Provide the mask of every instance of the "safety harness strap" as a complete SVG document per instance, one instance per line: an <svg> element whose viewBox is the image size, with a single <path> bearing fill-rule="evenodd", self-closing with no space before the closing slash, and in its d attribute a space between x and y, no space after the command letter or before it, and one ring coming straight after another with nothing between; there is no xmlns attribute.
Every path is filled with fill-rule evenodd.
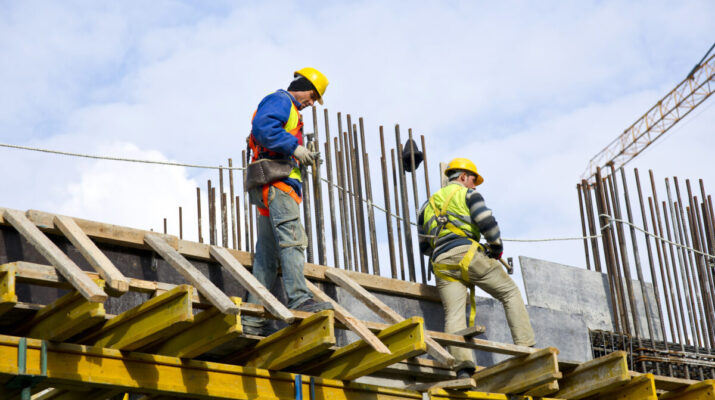
<svg viewBox="0 0 715 400"><path fill-rule="evenodd" d="M271 186L272 186L288 194L292 198L299 204L302 202L302 198L298 195L292 187L284 182L280 181L277 181L270 184L263 186L262 193L262 198L264 207L257 207L260 215L265 216L269 216L268 202L269 190Z"/></svg>
<svg viewBox="0 0 715 400"><path fill-rule="evenodd" d="M484 249L477 241L473 241L469 249L461 260L457 265L449 264L441 264L432 262L433 269L436 277L452 282L460 282L469 287L470 293L470 303L469 326L475 326L476 309L475 288L469 279L468 269L477 250L485 251ZM461 275L459 280L443 273L447 270L461 270Z"/></svg>

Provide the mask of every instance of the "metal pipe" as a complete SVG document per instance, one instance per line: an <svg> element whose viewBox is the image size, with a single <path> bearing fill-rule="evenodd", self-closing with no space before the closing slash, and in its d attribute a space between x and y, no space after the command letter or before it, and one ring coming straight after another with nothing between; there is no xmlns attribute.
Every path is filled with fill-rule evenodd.
<svg viewBox="0 0 715 400"><path fill-rule="evenodd" d="M392 279L398 279L395 253L394 242L394 236L392 222L392 210L389 191L389 181L387 173L387 167L385 147L383 126L379 126L380 141L381 149L381 165L384 200L386 211L385 215L386 219L386 227L388 238L388 246Z"/></svg>
<svg viewBox="0 0 715 400"><path fill-rule="evenodd" d="M418 198L417 184L416 173L416 168L414 155L414 151L411 151L410 154L411 172L413 192L413 199L415 207L415 210L419 210L420 206ZM420 262L422 283L425 284L427 283L427 276L425 268L424 257L421 253L418 256ZM412 130L410 127L408 130L408 140L413 142Z"/></svg>
<svg viewBox="0 0 715 400"><path fill-rule="evenodd" d="M350 113L347 116L350 151L351 155L351 161L354 190L356 194L356 209L358 221L357 229L359 246L360 262L361 272L369 274L367 243L365 231L366 226L365 222L364 207L362 189L362 183L360 161L360 151L358 141L358 134L356 125L352 123Z"/></svg>
<svg viewBox="0 0 715 400"><path fill-rule="evenodd" d="M582 234L584 238L583 240L584 246L585 258L586 262L587 270L591 270L590 260L589 255L587 234L586 231L586 227L584 213L583 200L581 184L580 183L576 185L579 203L579 208L581 220Z"/></svg>
<svg viewBox="0 0 715 400"><path fill-rule="evenodd" d="M197 215L198 235L198 239L199 243L203 243L202 228L201 207L201 197L200 188L198 187L196 188L197 194Z"/></svg>
<svg viewBox="0 0 715 400"><path fill-rule="evenodd" d="M420 135L421 139L423 158L423 164L425 181L425 185L426 199L430 199L431 193L429 182L428 166L428 162L424 135ZM428 261L427 274L427 280L429 281L431 280L432 270L431 266Z"/></svg>
<svg viewBox="0 0 715 400"><path fill-rule="evenodd" d="M319 265L326 265L325 254L325 229L322 193L321 174L320 168L321 164L319 160L315 160L311 167L313 174L312 173L315 206L316 234L317 241L316 245L318 253ZM312 142L314 151L320 151L318 130L317 113L316 107L312 105L313 129L313 133Z"/></svg>
<svg viewBox="0 0 715 400"><path fill-rule="evenodd" d="M589 230L592 237L591 240L591 247L594 259L594 267L597 272L602 272L598 247L597 230L593 212L593 206L591 196L591 186L586 180L582 180L582 189L584 193L584 198L586 206L586 212L588 219Z"/></svg>
<svg viewBox="0 0 715 400"><path fill-rule="evenodd" d="M328 109L324 109L324 120L326 136L326 140L324 145L325 149L327 181L329 182L328 187L328 195L331 226L332 247L334 260L333 260L335 268L339 268L339 250L337 236L338 236L337 229L336 213L335 209L333 191L334 193L333 185L332 162L331 145L331 141L329 123L329 116Z"/></svg>
<svg viewBox="0 0 715 400"><path fill-rule="evenodd" d="M395 199L395 214L397 217L396 224L397 228L397 232L399 255L401 274L401 280L406 281L406 277L403 253L402 236L400 220L400 207L398 191L397 174L397 170L395 164L395 153L394 149L391 149L391 160L393 176L393 187Z"/></svg>
<svg viewBox="0 0 715 400"><path fill-rule="evenodd" d="M416 282L416 277L412 239L412 230L410 224L410 219L407 194L405 175L401 162L398 162L399 177L400 181L403 216L405 240L405 245L407 253L407 258L410 276L410 281ZM400 136L399 125L395 125L395 129L397 149L397 154L401 155L403 152Z"/></svg>
<svg viewBox="0 0 715 400"><path fill-rule="evenodd" d="M609 293L611 298L612 314L612 319L614 326L616 332L621 333L620 317L621 313L619 305L617 290L617 286L614 282L615 274L612 269L615 263L615 258L611 250L611 243L610 232L611 234L610 221L603 215L605 212L604 206L606 199L603 187L603 183L599 166L596 173L596 194L597 206L600 223L604 253L610 289Z"/></svg>
<svg viewBox="0 0 715 400"><path fill-rule="evenodd" d="M237 246L236 215L236 211L234 197L234 187L233 168L232 159L230 158L228 159L229 173L230 199L231 215L231 222L232 244L232 248L237 250Z"/></svg>
<svg viewBox="0 0 715 400"><path fill-rule="evenodd" d="M652 311L644 278L640 261L640 256L636 236L636 231L633 225L633 218L629 196L627 181L624 168L621 168L621 178L624 191L623 193L626 207L627 219L629 223L631 240L634 254L635 266L638 279L640 283L641 291L643 298L644 308L649 336L650 340L655 340L652 324Z"/></svg>
<svg viewBox="0 0 715 400"><path fill-rule="evenodd" d="M366 195L368 203L367 205L368 213L368 221L370 233L370 240L372 256L373 270L373 275L380 275L379 256L377 244L375 220L374 215L374 209L372 199L371 174L370 173L369 160L365 143L365 139L363 118L359 117L359 125L362 149Z"/></svg>

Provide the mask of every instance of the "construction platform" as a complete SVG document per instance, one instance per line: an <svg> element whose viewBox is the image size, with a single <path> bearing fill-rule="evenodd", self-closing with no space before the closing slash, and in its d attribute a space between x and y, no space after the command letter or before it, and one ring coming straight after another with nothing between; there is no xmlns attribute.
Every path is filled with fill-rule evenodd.
<svg viewBox="0 0 715 400"><path fill-rule="evenodd" d="M250 273L251 258L249 253L183 240L173 236L34 211L0 210L0 399L120 399L124 397L151 399L188 398L221 399L510 399L715 399L715 380L701 381L662 377L630 371L627 352L617 351L586 361L560 361L557 347L531 348L483 339L490 333L474 332L463 336L444 333L425 323L442 315L437 304L414 313L386 304L384 294L406 299L438 299L435 287L310 264L304 267L309 286L318 299L334 302L335 310L309 313L286 309L274 293L257 283ZM480 368L470 379L456 379L450 367L453 360L443 346L460 346L502 356L500 361ZM274 320L277 332L267 337L245 335L241 325L241 315L259 315ZM250 290L263 304L251 304L241 301ZM353 302L338 301L348 294Z"/></svg>

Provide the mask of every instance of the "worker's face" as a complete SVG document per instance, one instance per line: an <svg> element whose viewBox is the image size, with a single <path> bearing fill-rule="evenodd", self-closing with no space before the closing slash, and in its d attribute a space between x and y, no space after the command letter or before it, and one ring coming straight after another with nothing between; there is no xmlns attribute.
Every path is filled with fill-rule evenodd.
<svg viewBox="0 0 715 400"><path fill-rule="evenodd" d="M465 186L470 189L474 189L477 185L477 176L473 174L467 173L462 173L462 174L459 179L464 185Z"/></svg>
<svg viewBox="0 0 715 400"><path fill-rule="evenodd" d="M315 90L308 91L301 91L292 93L298 102L300 103L299 110L301 110L307 107L311 106L318 100L319 96Z"/></svg>

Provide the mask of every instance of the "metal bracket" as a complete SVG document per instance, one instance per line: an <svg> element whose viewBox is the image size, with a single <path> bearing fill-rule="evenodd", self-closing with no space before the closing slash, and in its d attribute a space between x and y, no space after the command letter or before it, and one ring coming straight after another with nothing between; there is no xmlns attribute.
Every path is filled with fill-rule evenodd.
<svg viewBox="0 0 715 400"><path fill-rule="evenodd" d="M23 337L19 339L18 348L18 374L5 384L6 389L21 389L21 400L31 400L31 389L43 381L47 375L47 346L46 341L42 340L41 343L41 352L40 356L41 368L41 374L37 375L27 374L27 338Z"/></svg>

